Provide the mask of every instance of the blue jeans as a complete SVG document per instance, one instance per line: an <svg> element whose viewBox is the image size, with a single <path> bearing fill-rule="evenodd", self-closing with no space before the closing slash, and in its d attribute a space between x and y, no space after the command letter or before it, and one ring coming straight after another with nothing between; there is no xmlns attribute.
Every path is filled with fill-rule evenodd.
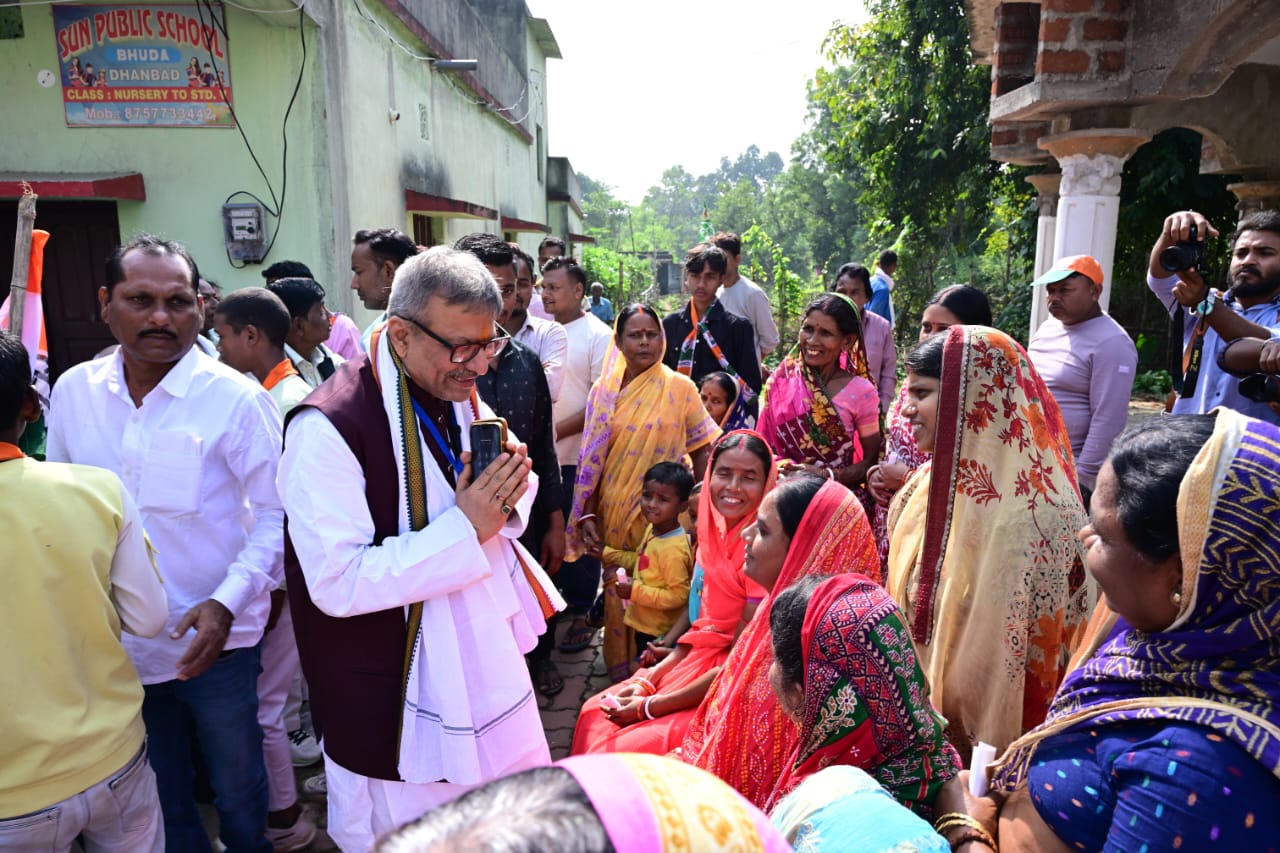
<svg viewBox="0 0 1280 853"><path fill-rule="evenodd" d="M212 850L193 795L195 773L191 752L191 737L194 730L207 768L219 818L220 838L229 853L272 853L272 844L266 840L268 791L262 748L262 732L257 719L257 680L260 669L260 646L233 650L217 660L209 670L193 679L146 685L143 716L147 729L151 763L155 771L165 823L166 850L199 853Z"/></svg>
<svg viewBox="0 0 1280 853"><path fill-rule="evenodd" d="M595 601L600 586L601 574L601 561L593 557L583 557L575 561L565 561L554 579L558 587L564 596L568 605L568 611L575 616L585 615ZM572 509L573 491L572 485L576 477L577 466L562 466L562 481L567 484L565 490L565 519L569 520Z"/></svg>

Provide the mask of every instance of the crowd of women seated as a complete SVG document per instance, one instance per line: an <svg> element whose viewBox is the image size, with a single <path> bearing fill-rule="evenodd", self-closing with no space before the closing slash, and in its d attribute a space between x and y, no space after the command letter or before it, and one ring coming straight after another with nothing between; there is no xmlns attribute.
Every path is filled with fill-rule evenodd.
<svg viewBox="0 0 1280 853"><path fill-rule="evenodd" d="M713 411L707 425L686 411L663 452L679 456L707 448L697 512L695 617L665 640L671 653L585 702L566 762L490 784L430 814L385 843L388 850L518 849L607 850L711 849L832 851L1275 850L1280 832L1280 429L1232 412L1150 420L1118 439L1085 508L1059 409L1020 345L990 324L986 298L970 287L942 290L925 309L920 341L905 357L906 376L888 419L883 460L877 393L868 380L856 308L829 294L809 304L796 346L766 387L758 433L737 429L708 447L702 436L728 420L727 409ZM620 316L618 375L592 396L621 424L644 418L645 401L626 405L618 394L653 367L629 360ZM586 537L625 537L623 521L580 524ZM992 767L963 771L980 741L997 748ZM549 846L483 846L498 837L556 840ZM602 444L601 466L633 438ZM607 486L584 513L605 516Z"/></svg>

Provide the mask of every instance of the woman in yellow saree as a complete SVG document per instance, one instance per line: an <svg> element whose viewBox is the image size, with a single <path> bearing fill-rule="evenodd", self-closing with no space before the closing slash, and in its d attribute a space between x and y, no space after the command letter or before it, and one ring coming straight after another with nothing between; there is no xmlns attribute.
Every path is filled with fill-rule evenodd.
<svg viewBox="0 0 1280 853"><path fill-rule="evenodd" d="M635 303L621 310L616 322L614 342L599 378L589 394L568 535L568 559L576 559L586 552L601 553L604 548L636 552L647 526L640 507L643 475L654 464L665 461L678 462L690 454L696 477L704 471L712 443L721 432L703 408L697 387L687 378L666 367L661 360L666 347L663 327L653 308ZM636 656L633 633L623 622L621 600L617 597L612 572L604 572L606 665L614 681L625 679Z"/></svg>

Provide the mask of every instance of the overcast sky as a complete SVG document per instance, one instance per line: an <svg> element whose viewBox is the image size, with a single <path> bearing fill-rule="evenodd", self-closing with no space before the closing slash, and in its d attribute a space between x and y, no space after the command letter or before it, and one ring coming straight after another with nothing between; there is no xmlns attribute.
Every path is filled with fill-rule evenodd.
<svg viewBox="0 0 1280 853"><path fill-rule="evenodd" d="M866 18L860 0L649 0L639 3L610 0L526 0L533 15L547 19L565 58L548 62L548 154L568 157L576 171L613 185L622 199L637 203L668 167L679 164L695 175L716 170L721 157L735 158L753 143L764 153L774 149L789 161L791 143L804 129L806 82L821 63L821 44L833 21L856 23Z"/></svg>

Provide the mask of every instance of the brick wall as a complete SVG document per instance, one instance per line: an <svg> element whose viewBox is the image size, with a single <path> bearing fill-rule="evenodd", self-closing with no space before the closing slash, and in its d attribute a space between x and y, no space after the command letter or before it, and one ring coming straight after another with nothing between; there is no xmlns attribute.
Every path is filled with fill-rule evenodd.
<svg viewBox="0 0 1280 853"><path fill-rule="evenodd" d="M1033 80L1036 72L1036 59L1040 25L1040 3L1021 2L1017 3L1004 3L997 7L995 14L995 25L996 37L992 76L992 95L997 96L1005 94Z"/></svg>
<svg viewBox="0 0 1280 853"><path fill-rule="evenodd" d="M1039 18L1039 48L1035 64L1036 77L1085 77L1114 76L1123 73L1126 67L1126 44L1129 33L1129 19L1132 11L1130 0L1042 0Z"/></svg>

